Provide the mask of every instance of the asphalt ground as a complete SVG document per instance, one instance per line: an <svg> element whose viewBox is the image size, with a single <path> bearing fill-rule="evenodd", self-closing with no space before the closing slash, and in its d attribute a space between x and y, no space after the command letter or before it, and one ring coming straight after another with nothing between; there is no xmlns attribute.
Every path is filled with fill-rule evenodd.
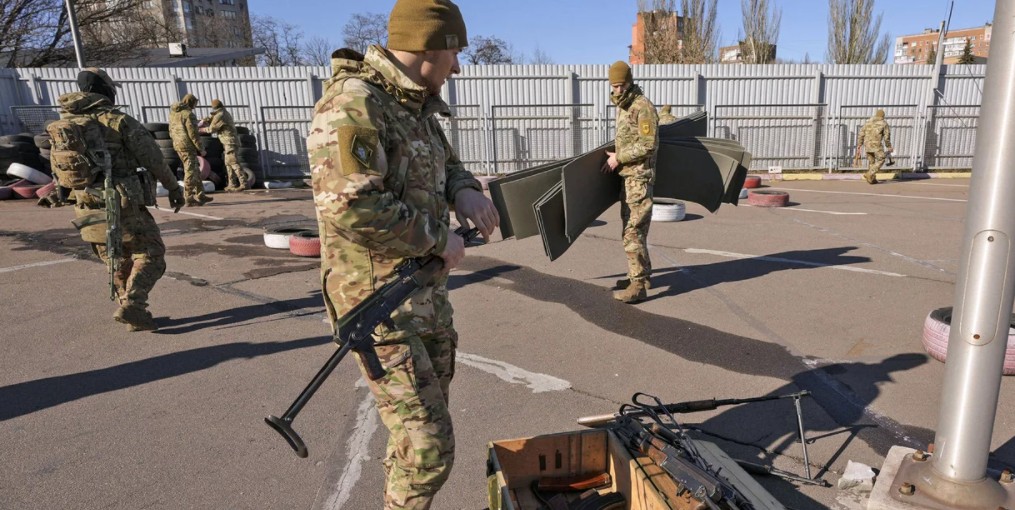
<svg viewBox="0 0 1015 510"><path fill-rule="evenodd" d="M684 222L653 224L649 238L655 273L649 301L630 307L612 300L609 290L626 272L618 207L606 212L558 261L548 262L538 238L499 240L472 249L450 280L460 349L451 398L457 441L456 466L434 509L485 509L487 445L490 441L577 430L577 417L612 412L639 391L670 401L752 397L810 390L814 397L802 401L812 473L834 484L850 459L878 468L892 444L923 447L934 438L944 365L926 356L920 342L926 314L953 301L969 180L935 179L868 185L861 181L797 181L773 185L790 193L790 208L724 207L713 215L691 203ZM28 201L0 201L0 461L0 509L291 509L380 508L385 434L355 365L343 362L294 422L311 453L300 460L262 419L283 412L334 350L320 297L317 262L263 246L263 226L314 218L308 190L274 190L222 195L206 207L154 212L168 248L168 273L150 296L158 333L130 333L110 318L115 308L107 299L106 272L71 228L69 208L43 209ZM731 454L803 475L804 469L792 402L778 401L680 416L696 435L714 440ZM837 490L764 478L759 481L791 508L859 508L863 500ZM1015 464L1015 378L1004 378L992 443L991 467Z"/></svg>

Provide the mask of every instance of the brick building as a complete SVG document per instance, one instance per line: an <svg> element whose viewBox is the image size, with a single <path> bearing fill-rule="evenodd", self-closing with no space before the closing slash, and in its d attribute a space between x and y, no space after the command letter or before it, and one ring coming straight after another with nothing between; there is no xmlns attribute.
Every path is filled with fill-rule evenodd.
<svg viewBox="0 0 1015 510"><path fill-rule="evenodd" d="M638 12L636 20L632 27L632 43L629 47L629 61L632 65L637 64L645 64L647 60L652 60L651 55L647 55L651 51L646 51L646 27L654 25L668 34L667 39L664 43L668 46L668 50L676 56L683 44L682 35L684 26L684 18L673 12L651 11Z"/></svg>
<svg viewBox="0 0 1015 510"><path fill-rule="evenodd" d="M977 63L985 63L988 54L992 27L989 23L980 27L952 30L946 32L944 40L944 55L943 62L948 65L957 63L963 52L967 38L970 42L972 51ZM896 38L894 64L926 64L937 48L940 29L925 29L923 33L919 34L901 36Z"/></svg>

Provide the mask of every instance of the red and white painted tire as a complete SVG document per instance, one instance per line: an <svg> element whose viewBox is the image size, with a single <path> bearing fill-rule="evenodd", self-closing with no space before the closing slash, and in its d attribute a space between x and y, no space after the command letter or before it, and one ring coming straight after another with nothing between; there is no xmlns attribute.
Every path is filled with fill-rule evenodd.
<svg viewBox="0 0 1015 510"><path fill-rule="evenodd" d="M42 186L36 191L35 196L38 198L42 198L46 196L52 192L56 189L56 182L54 181Z"/></svg>
<svg viewBox="0 0 1015 510"><path fill-rule="evenodd" d="M289 240L289 247L292 254L304 257L319 257L321 250L321 242L317 231L302 231L291 236Z"/></svg>
<svg viewBox="0 0 1015 510"><path fill-rule="evenodd" d="M924 348L931 357L942 362L946 361L947 351L950 332L950 324L953 308L949 306L932 311L925 320L922 341ZM1015 375L1015 313L1010 316L1008 340L1003 369L1003 375Z"/></svg>
<svg viewBox="0 0 1015 510"><path fill-rule="evenodd" d="M42 185L47 184L52 181L51 177L35 169L23 164L15 162L16 163L11 163L6 171L7 175L27 180L33 183Z"/></svg>
<svg viewBox="0 0 1015 510"><path fill-rule="evenodd" d="M286 226L266 227L263 236L265 245L270 248L290 250L290 241L292 236L301 232L311 231L311 228L291 226Z"/></svg>
<svg viewBox="0 0 1015 510"><path fill-rule="evenodd" d="M25 198L36 198L36 192L44 185L33 184L26 179L23 179L11 185L11 190L16 197Z"/></svg>
<svg viewBox="0 0 1015 510"><path fill-rule="evenodd" d="M748 195L748 204L760 207L785 207L789 201L789 196L787 192L772 190L751 190Z"/></svg>
<svg viewBox="0 0 1015 510"><path fill-rule="evenodd" d="M751 189L760 187L761 183L761 178L758 176L746 176L743 188L747 189Z"/></svg>
<svg viewBox="0 0 1015 510"><path fill-rule="evenodd" d="M204 180L208 179L212 169L210 164L207 159L201 156L197 156L198 160L201 179Z"/></svg>

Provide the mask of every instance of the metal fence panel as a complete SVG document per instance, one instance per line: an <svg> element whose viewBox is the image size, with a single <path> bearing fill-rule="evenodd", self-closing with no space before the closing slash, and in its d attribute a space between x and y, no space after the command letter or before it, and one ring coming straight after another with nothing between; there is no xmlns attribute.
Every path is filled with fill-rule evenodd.
<svg viewBox="0 0 1015 510"><path fill-rule="evenodd" d="M889 126L896 164L900 168L921 168L923 154L922 147L917 147L923 128L923 122L918 105L848 105L840 106L834 129L838 146L837 168L857 168L852 166L854 156L862 127L877 109L884 109L885 119ZM861 158L861 167L866 168L866 158Z"/></svg>
<svg viewBox="0 0 1015 510"><path fill-rule="evenodd" d="M929 106L926 116L926 135L923 150L923 165L929 169L953 168L971 169L975 149L976 135L980 106L974 105L954 106Z"/></svg>
<svg viewBox="0 0 1015 510"><path fill-rule="evenodd" d="M263 169L267 178L296 178L310 176L311 170L307 151L306 139L309 133L314 106L277 106L277 107L261 107L262 131L261 138Z"/></svg>
<svg viewBox="0 0 1015 510"><path fill-rule="evenodd" d="M602 137L599 144L611 142L615 139L616 133L616 129L617 107L612 104L606 106L606 112L602 120ZM678 119L685 116L702 111L705 105L697 104L670 104L671 108L671 113ZM657 113L664 106L660 104L656 105Z"/></svg>
<svg viewBox="0 0 1015 510"><path fill-rule="evenodd" d="M437 119L453 149L466 168L476 174L489 174L493 172L488 146L488 134L489 130L488 121L479 105L453 105L451 109L451 116L447 118L438 114Z"/></svg>
<svg viewBox="0 0 1015 510"><path fill-rule="evenodd" d="M595 135L597 117L593 105L540 105L518 106L496 105L491 108L492 151L495 173L509 172L578 155L596 146ZM589 135L588 139L584 139L583 134Z"/></svg>
<svg viewBox="0 0 1015 510"><path fill-rule="evenodd" d="M712 136L736 141L745 147L752 155L751 169L766 169L771 166L780 166L786 169L807 169L826 168L827 141L827 104L790 104L786 105L717 105L711 123Z"/></svg>

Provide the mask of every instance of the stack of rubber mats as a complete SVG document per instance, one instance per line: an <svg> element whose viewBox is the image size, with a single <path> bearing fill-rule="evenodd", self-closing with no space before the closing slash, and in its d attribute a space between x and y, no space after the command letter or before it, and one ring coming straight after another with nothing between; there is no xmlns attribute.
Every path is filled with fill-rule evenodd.
<svg viewBox="0 0 1015 510"><path fill-rule="evenodd" d="M622 182L617 173L602 173L607 150L614 150L612 142L579 156L561 160L513 173L489 183L489 190L500 215L502 236L520 239L538 234L542 237L545 253L552 261L561 256L591 223L619 200ZM704 137L708 118L705 113L698 113L660 127L654 193L655 198L668 198L698 203L714 213L722 203L737 204L752 156L739 144L734 141Z"/></svg>

